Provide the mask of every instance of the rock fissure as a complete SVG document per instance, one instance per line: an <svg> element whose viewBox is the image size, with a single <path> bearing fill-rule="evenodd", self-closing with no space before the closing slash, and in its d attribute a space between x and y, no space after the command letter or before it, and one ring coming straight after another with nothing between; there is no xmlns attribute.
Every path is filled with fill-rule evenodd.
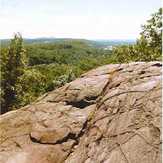
<svg viewBox="0 0 163 163"><path fill-rule="evenodd" d="M37 139L31 136L31 134L29 135L32 142L35 143L41 144L52 145L61 144L68 141L68 140L73 139L71 140L76 140L77 138L75 134L71 133L70 132L67 136L62 139L59 140L54 143L50 143L46 142L45 143L40 140Z"/></svg>
<svg viewBox="0 0 163 163"><path fill-rule="evenodd" d="M98 96L94 96L90 97L86 97L86 98L79 101L74 101L76 100L72 101L65 101L67 105L72 105L74 107L82 109L86 107L96 103L96 100Z"/></svg>

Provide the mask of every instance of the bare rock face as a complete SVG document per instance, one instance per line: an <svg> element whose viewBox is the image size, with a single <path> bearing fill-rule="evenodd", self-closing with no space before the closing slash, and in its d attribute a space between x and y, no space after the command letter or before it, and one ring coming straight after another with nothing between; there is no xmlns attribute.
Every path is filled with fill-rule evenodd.
<svg viewBox="0 0 163 163"><path fill-rule="evenodd" d="M0 116L0 163L89 163L161 163L161 74L161 63L157 62L148 62L150 63L138 62L140 63L120 64L114 64L103 66L88 72L72 82L41 97L34 103L18 110L9 112Z"/></svg>

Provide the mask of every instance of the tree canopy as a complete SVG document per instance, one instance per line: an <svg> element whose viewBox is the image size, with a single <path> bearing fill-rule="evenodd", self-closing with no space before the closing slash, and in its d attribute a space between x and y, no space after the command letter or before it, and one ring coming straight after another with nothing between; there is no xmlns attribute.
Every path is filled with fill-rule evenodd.
<svg viewBox="0 0 163 163"><path fill-rule="evenodd" d="M137 41L135 45L132 45L122 46L114 48L113 52L115 55L115 59L119 62L141 61L146 61L161 60L162 50L162 8L160 8L156 13L152 14L150 19L148 20L147 21L145 25L142 25L142 32L140 33L140 37Z"/></svg>
<svg viewBox="0 0 163 163"><path fill-rule="evenodd" d="M18 82L19 78L24 72L24 71L26 64L26 58L25 54L26 52L23 46L23 40L20 34L15 34L14 38L11 40L10 45L8 48L1 51L1 61L2 65L1 70L1 78L2 96L1 98L3 99L1 105L1 112L3 113L8 111L12 109L13 105L16 104L17 100L16 86Z"/></svg>

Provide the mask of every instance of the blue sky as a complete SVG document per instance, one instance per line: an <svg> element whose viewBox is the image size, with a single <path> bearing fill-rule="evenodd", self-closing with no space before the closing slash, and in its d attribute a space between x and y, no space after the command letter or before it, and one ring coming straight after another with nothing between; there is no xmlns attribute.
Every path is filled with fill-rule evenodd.
<svg viewBox="0 0 163 163"><path fill-rule="evenodd" d="M12 37L14 32L19 32L25 37L31 38L40 37L58 37L75 38L98 39L136 39L141 31L140 25L145 23L152 13L156 11L161 5L161 0L0 0L0 38L8 38Z"/></svg>

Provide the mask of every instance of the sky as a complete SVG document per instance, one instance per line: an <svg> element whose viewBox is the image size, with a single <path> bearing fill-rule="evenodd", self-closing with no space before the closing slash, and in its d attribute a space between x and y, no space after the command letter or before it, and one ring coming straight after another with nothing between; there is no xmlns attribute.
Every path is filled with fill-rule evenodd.
<svg viewBox="0 0 163 163"><path fill-rule="evenodd" d="M161 8L161 0L0 0L0 39L9 38L13 37L13 33L20 32L24 38L50 37L65 38L74 38L97 39L137 39L141 30L141 24L145 23L147 19L149 19L151 14L157 11L160 6Z"/></svg>

